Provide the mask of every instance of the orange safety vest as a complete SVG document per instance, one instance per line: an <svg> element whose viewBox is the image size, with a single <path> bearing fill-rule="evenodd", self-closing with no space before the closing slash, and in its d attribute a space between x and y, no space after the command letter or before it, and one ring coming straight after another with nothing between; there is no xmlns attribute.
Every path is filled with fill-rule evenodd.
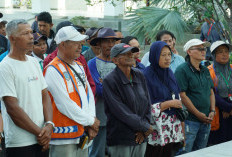
<svg viewBox="0 0 232 157"><path fill-rule="evenodd" d="M53 112L53 121L55 125L51 138L54 139L74 139L79 137L83 135L84 131L84 127L80 124L74 121L61 113L58 109L56 105L53 97L49 91L49 94L52 102ZM53 61L45 68L44 72L44 76L45 76L47 68L50 66L52 66L57 70L64 80L64 82L66 86L67 91L69 94L70 99L74 101L79 107L82 107L82 101L80 97L78 88L76 80L74 75L71 69L63 62L57 57L53 59ZM87 85L86 83L86 88L85 86L87 96L89 102L89 94ZM76 61L74 62L79 66L82 64Z"/></svg>
<svg viewBox="0 0 232 157"><path fill-rule="evenodd" d="M215 107L216 115L214 117L213 121L211 123L211 130L214 131L218 130L220 126L219 119L219 109L216 105ZM210 66L208 66L209 71L214 84L215 92L216 90L216 89L218 85L218 80L216 75L215 72L213 65L212 63ZM232 69L232 65L230 65L231 67Z"/></svg>

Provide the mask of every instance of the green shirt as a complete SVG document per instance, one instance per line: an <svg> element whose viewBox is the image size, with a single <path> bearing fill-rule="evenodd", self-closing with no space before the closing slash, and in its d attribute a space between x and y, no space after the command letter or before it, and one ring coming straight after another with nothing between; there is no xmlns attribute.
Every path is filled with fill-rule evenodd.
<svg viewBox="0 0 232 157"><path fill-rule="evenodd" d="M204 66L200 66L200 71L197 70L188 62L182 64L176 69L175 74L176 79L179 86L181 90L181 92L185 92L186 94L192 102L195 107L201 112L208 116L210 112L210 98L211 90L214 86L208 69ZM200 121L196 116L189 112L189 116L188 116L187 120L200 122Z"/></svg>

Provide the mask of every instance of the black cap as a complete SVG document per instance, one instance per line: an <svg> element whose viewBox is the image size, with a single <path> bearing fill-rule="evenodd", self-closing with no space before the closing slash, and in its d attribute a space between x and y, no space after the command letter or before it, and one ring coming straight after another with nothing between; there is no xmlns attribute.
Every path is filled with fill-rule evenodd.
<svg viewBox="0 0 232 157"><path fill-rule="evenodd" d="M61 27L70 26L74 26L74 24L72 22L68 21L65 21L61 22L57 25L56 30L56 34L59 30L59 29L63 28Z"/></svg>
<svg viewBox="0 0 232 157"><path fill-rule="evenodd" d="M110 57L113 58L120 54L123 54L130 51L133 53L139 52L139 49L136 47L131 47L131 46L124 43L122 43L114 45L111 49L111 52Z"/></svg>

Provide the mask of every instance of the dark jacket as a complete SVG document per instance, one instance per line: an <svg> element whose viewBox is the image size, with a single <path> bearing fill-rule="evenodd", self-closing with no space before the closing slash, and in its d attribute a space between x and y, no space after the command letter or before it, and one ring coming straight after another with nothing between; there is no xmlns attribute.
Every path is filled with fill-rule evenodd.
<svg viewBox="0 0 232 157"><path fill-rule="evenodd" d="M57 47L57 45L54 39L55 37L55 32L52 30L50 30L50 34L49 38L52 38L52 41L50 47L49 47L47 43L47 49L46 54L51 54Z"/></svg>
<svg viewBox="0 0 232 157"><path fill-rule="evenodd" d="M8 39L4 36L0 34L0 55L8 50L9 50L9 43Z"/></svg>
<svg viewBox="0 0 232 157"><path fill-rule="evenodd" d="M105 112L107 116L107 142L108 146L121 145L138 145L135 141L136 136L134 135L138 132L145 132L149 129L150 125L150 116L151 116L149 95L148 92L145 79L142 73L138 69L134 68L131 68L132 82L129 81L121 70L117 66L103 81L103 95L105 106Z"/></svg>

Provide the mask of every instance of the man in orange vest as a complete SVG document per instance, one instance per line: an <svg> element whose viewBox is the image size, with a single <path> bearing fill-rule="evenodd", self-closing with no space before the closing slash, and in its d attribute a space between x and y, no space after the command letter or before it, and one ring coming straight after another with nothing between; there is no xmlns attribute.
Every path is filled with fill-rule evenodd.
<svg viewBox="0 0 232 157"><path fill-rule="evenodd" d="M78 62L74 60L78 58L81 52L82 42L88 36L80 34L73 26L67 26L60 29L56 35L55 40L58 46L58 52L57 56L45 69L44 73L46 82L47 82L52 102L54 112L53 117L55 125L52 136L50 152L50 157L75 157L79 156L83 157L88 156L88 149L82 149L76 145L82 143L81 137L85 137L85 133L89 135L90 140L94 138L97 135L100 122L96 117L95 112L95 105L94 96L91 89L86 77L83 66Z"/></svg>

